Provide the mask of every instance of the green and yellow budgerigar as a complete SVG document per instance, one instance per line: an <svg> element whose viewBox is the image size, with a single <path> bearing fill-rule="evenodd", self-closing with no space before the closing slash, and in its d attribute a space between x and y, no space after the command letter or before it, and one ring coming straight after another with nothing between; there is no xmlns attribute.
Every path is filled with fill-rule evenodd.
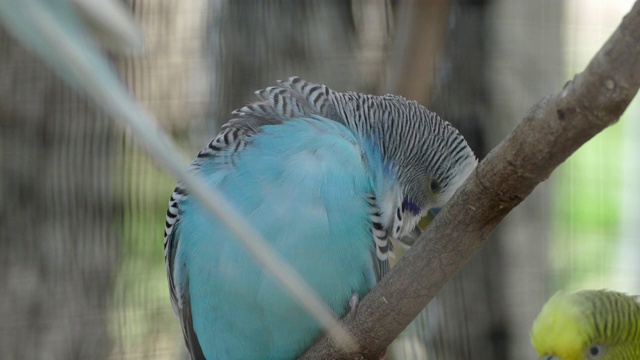
<svg viewBox="0 0 640 360"><path fill-rule="evenodd" d="M531 341L541 360L635 360L640 359L640 301L638 297L630 296L617 292L602 290L584 290L572 293L560 292L553 296L544 306L533 324L531 335Z"/></svg>

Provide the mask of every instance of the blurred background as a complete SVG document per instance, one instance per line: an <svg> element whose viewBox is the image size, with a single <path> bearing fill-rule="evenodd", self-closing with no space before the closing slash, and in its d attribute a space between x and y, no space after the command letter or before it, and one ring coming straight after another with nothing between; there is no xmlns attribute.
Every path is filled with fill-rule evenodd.
<svg viewBox="0 0 640 360"><path fill-rule="evenodd" d="M127 0L147 37L143 56L112 58L133 93L182 146L185 166L229 118L230 112L255 99L252 92L295 74L341 91L351 90L377 94L396 93L421 102L458 127L481 159L504 137L535 102L555 92L584 67L632 6L633 0L437 0L425 1L359 0L296 1L192 0ZM0 319L0 359L186 359L179 323L172 311L167 290L162 244L165 208L175 181L147 158L126 130L116 126L84 96L66 87L52 72L0 29ZM545 300L558 289L607 288L640 295L640 137L639 106L636 100L618 123L582 147L500 225L477 256L442 291L390 349L389 359L535 359L527 337L531 323Z"/></svg>

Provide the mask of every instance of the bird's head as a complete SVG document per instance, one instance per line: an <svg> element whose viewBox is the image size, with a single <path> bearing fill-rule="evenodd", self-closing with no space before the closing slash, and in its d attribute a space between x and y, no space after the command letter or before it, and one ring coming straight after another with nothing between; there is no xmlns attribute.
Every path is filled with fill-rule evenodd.
<svg viewBox="0 0 640 360"><path fill-rule="evenodd" d="M388 203L394 205L383 209L396 216L396 222L400 228L393 231L394 237L401 237L414 229L419 220L427 214L430 209L442 207L452 196L456 190L475 168L477 159L461 134L449 123L416 102L394 95L377 96L354 93L329 92L338 119L353 131L380 156L386 176L394 181L394 193ZM369 154L370 159L378 156Z"/></svg>
<svg viewBox="0 0 640 360"><path fill-rule="evenodd" d="M387 147L383 149L384 155L394 169L401 192L401 209L405 218L402 232L397 236L402 237L416 226L419 220L425 216L432 209L439 208L445 205L477 165L477 160L473 152L459 131L432 112L417 103L400 97L388 95L382 98L391 103L389 107L395 110L394 116L380 123L393 130L387 132L393 135L387 139Z"/></svg>
<svg viewBox="0 0 640 360"><path fill-rule="evenodd" d="M612 360L632 357L621 357L621 354L640 354L640 348L637 338L640 334L634 337L640 316L640 306L635 298L619 293L601 290L585 290L573 293L558 292L547 302L534 322L531 333L531 341L541 360Z"/></svg>

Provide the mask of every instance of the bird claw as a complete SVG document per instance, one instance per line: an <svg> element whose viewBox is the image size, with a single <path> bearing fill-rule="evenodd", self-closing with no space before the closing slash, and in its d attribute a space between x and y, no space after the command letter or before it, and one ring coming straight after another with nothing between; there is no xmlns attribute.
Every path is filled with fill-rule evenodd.
<svg viewBox="0 0 640 360"><path fill-rule="evenodd" d="M380 360L384 360L386 356L387 352L387 350L385 347L385 350L380 354L379 359Z"/></svg>
<svg viewBox="0 0 640 360"><path fill-rule="evenodd" d="M349 310L347 314L346 314L344 318L353 317L356 315L358 304L359 306L360 299L358 294L354 292L351 296L348 303L349 305ZM378 359L380 360L384 360L386 356L387 352L387 351L386 347L385 349L380 355Z"/></svg>
<svg viewBox="0 0 640 360"><path fill-rule="evenodd" d="M349 310L347 314L348 317L352 317L356 315L357 307L358 306L360 301L358 293L353 292L349 300Z"/></svg>

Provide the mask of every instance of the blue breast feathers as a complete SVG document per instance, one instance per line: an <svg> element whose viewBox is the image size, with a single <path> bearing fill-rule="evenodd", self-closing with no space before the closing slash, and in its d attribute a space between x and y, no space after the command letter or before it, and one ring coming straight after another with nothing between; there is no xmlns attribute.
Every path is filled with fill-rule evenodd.
<svg viewBox="0 0 640 360"><path fill-rule="evenodd" d="M321 118L304 118L261 127L260 132L248 138L244 149L231 156L214 156L202 163L199 171L211 185L219 188L237 208L318 293L340 318L347 311L350 295L355 292L363 296L375 285L374 258L375 251L365 195L375 188L373 176L362 150L352 132L337 122ZM320 334L320 328L247 254L221 224L209 217L195 200L188 198L180 205L180 221L175 234L180 240L176 255L174 277L178 283L188 281L194 328L206 357L210 359L226 358L279 359L298 357Z"/></svg>

